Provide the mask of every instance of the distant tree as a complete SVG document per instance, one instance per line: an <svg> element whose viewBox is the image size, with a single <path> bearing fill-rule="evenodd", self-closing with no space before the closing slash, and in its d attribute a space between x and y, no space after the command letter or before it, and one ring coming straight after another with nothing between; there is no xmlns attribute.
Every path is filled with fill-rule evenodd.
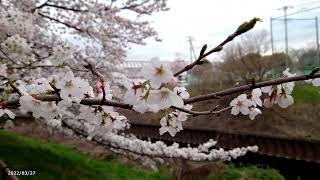
<svg viewBox="0 0 320 180"><path fill-rule="evenodd" d="M225 74L225 81L245 81L246 83L250 82L252 78L259 80L265 79L272 74L271 71L274 70L277 72L284 69L286 64L286 55L283 53L276 53L272 55L265 55L270 49L269 45L270 43L267 31L262 30L248 34L234 43L226 47L221 57L223 61L217 65L218 69ZM292 60L288 56L289 64L292 64Z"/></svg>
<svg viewBox="0 0 320 180"><path fill-rule="evenodd" d="M309 49L304 49L296 50L296 57L298 61L297 60L299 68L300 69L304 69L313 67L317 65L318 61L317 54L318 54L316 49L314 48L307 48Z"/></svg>

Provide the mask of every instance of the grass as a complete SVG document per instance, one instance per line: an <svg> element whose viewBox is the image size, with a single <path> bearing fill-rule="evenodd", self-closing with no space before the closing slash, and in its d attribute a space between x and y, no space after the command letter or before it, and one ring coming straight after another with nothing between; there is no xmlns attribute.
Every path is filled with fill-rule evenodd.
<svg viewBox="0 0 320 180"><path fill-rule="evenodd" d="M226 168L221 172L212 176L210 176L206 179L211 180L226 180L224 179L233 180L251 180L255 179L264 180L283 180L285 179L282 175L281 176L277 170L263 167L259 167L255 165L245 165L245 166L241 164L228 163Z"/></svg>
<svg viewBox="0 0 320 180"><path fill-rule="evenodd" d="M43 140L25 137L8 131L0 130L0 159L4 161L7 165L9 167L15 170L31 170L36 171L36 176L20 176L19 179L44 179L49 180L62 179L60 180L67 179L79 180L86 179L110 179L114 180L121 179L128 179L132 180L145 179L157 179L161 180L170 179L169 175L162 173L130 167L122 164L115 159L109 161L95 160L78 151L64 145L57 144L53 144Z"/></svg>
<svg viewBox="0 0 320 180"><path fill-rule="evenodd" d="M295 103L308 103L315 104L320 103L320 89L319 87L315 87L310 84L305 84L301 85L297 85L294 89L292 93L292 95L294 99Z"/></svg>

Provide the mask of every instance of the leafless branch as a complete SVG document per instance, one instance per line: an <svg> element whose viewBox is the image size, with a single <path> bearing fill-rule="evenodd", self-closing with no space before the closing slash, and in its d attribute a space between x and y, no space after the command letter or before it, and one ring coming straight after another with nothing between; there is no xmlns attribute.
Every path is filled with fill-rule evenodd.
<svg viewBox="0 0 320 180"><path fill-rule="evenodd" d="M217 96L220 97L225 96L237 93L245 92L245 91L254 89L255 88L259 88L272 85L276 85L289 82L297 81L301 81L320 77L320 74L313 74L312 76L308 75L303 75L285 78L280 78L272 80L260 82L261 83L255 83L254 85L250 84L245 85L232 88L216 92L208 94L196 96L184 100L185 105L186 104L213 99L218 99L216 98Z"/></svg>
<svg viewBox="0 0 320 180"><path fill-rule="evenodd" d="M222 50L224 45L230 42L236 37L248 31L253 28L256 22L260 20L257 18L255 18L251 20L251 21L243 23L243 24L239 26L235 32L230 35L222 42L218 45L212 49L205 53L206 47L208 46L204 45L202 48L199 57L192 63L186 66L182 69L178 71L178 72L174 74L175 77L186 71L190 70L191 69L197 65L200 65L204 62L200 61L209 55L215 52L218 52Z"/></svg>
<svg viewBox="0 0 320 180"><path fill-rule="evenodd" d="M196 102L203 101L211 99L216 99L219 97L225 96L237 93L244 92L248 90L251 90L255 88L259 88L267 86L290 82L307 80L309 79L320 78L320 73L317 74L301 75L300 76L288 77L287 78L283 77L276 79L253 84L249 84L220 91L213 93L192 97L188 99L184 99L184 104L191 104ZM94 98L90 99L86 98L81 101L80 104L87 105L104 105L122 108L124 109L128 109L132 110L132 105L111 100L106 100L101 103L101 99ZM217 114L227 110L228 107L220 110L216 110L206 111L200 112L187 110L182 108L171 107L190 114L196 115L213 114ZM59 97L55 95L49 95L47 96L33 96L37 99L43 101L59 101ZM18 100L6 102L6 106L15 106L19 104L19 99Z"/></svg>

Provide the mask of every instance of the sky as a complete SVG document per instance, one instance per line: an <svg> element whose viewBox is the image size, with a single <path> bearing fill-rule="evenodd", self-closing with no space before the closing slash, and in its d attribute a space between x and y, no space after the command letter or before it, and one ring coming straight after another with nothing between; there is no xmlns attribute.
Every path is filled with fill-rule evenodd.
<svg viewBox="0 0 320 180"><path fill-rule="evenodd" d="M146 40L146 45L132 45L127 54L127 60L147 60L156 57L162 60L172 61L178 57L188 60L190 59L190 54L189 45L187 37L191 36L193 40L193 45L195 49L195 53L198 54L203 44L208 44L209 48L213 47L226 38L230 34L235 31L238 26L243 22L247 21L255 17L263 18L263 22L257 24L254 30L258 30L263 29L270 30L270 17L277 17L285 14L280 8L286 5L291 7L288 10L288 14L303 10L303 8L310 8L320 6L320 1L308 0L168 0L169 11L156 13L151 16L143 19L150 21L152 26L156 29L162 41L157 43L151 38ZM316 10L319 15L320 10Z"/></svg>

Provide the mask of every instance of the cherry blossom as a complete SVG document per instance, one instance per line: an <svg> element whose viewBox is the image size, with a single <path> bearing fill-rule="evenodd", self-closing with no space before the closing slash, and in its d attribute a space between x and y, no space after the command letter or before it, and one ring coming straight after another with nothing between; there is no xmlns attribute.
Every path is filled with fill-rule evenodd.
<svg viewBox="0 0 320 180"><path fill-rule="evenodd" d="M41 106L42 108L42 103L41 101L36 99L29 95L22 95L19 100L20 106L20 110L25 113L30 112L32 112L33 117L37 118L41 117L44 112L43 113Z"/></svg>
<svg viewBox="0 0 320 180"><path fill-rule="evenodd" d="M175 77L173 77L170 82L169 84L174 87L178 84L178 79Z"/></svg>
<svg viewBox="0 0 320 180"><path fill-rule="evenodd" d="M3 42L1 44L1 48L7 53L14 53L19 54L26 55L30 54L32 50L30 46L27 42L27 40L19 36L21 35L18 34L13 36L12 36L8 38Z"/></svg>
<svg viewBox="0 0 320 180"><path fill-rule="evenodd" d="M291 94L295 85L294 82L289 82L287 83L283 83L282 85L283 89L286 93L287 94ZM296 73L293 74L289 72L289 68L287 68L283 73L284 76L287 77L292 77L296 75Z"/></svg>
<svg viewBox="0 0 320 180"><path fill-rule="evenodd" d="M277 104L282 108L286 108L294 103L293 97L291 95L284 93L282 94L281 94L277 101Z"/></svg>
<svg viewBox="0 0 320 180"><path fill-rule="evenodd" d="M34 94L47 93L49 91L53 91L53 89L49 83L49 81L45 78L42 78L34 80L32 84L26 86L27 92L30 94Z"/></svg>
<svg viewBox="0 0 320 180"><path fill-rule="evenodd" d="M153 112L157 112L159 111L159 107L157 107L157 105L148 104L147 101L148 95L150 92L150 87L146 81L140 80L135 80L133 81L129 80L124 84L127 89L127 91L124 97L124 102L129 104L133 105L133 109L138 112L143 113L148 112L146 111Z"/></svg>
<svg viewBox="0 0 320 180"><path fill-rule="evenodd" d="M249 110L249 118L252 120L254 120L257 115L262 114L261 110L257 108L253 107L250 107Z"/></svg>
<svg viewBox="0 0 320 180"><path fill-rule="evenodd" d="M235 148L230 150L225 150L221 148L214 148L217 142L212 140L193 148L191 147L179 147L179 143L175 143L168 147L164 142L158 141L154 142L141 140L136 138L133 136L126 137L115 134L107 130L103 132L104 128L97 128L101 131L95 131L94 135L89 135L88 130L93 129L90 124L79 121L73 121L68 118L64 120L64 123L68 123L69 126L82 131L84 134L88 135L89 139L115 148L119 148L140 154L148 155L153 156L159 156L175 158L183 158L197 161L210 160L215 160L219 159L224 160L230 160L242 156L248 152L256 152L259 148L256 146L251 146L239 148Z"/></svg>
<svg viewBox="0 0 320 180"><path fill-rule="evenodd" d="M99 79L98 81L97 79L96 85L96 89L97 93L102 93L103 92L103 88L105 88L105 84L103 80Z"/></svg>
<svg viewBox="0 0 320 180"><path fill-rule="evenodd" d="M0 67L0 76L2 76L6 77L7 75L7 68L6 64L1 64Z"/></svg>
<svg viewBox="0 0 320 180"><path fill-rule="evenodd" d="M167 88L163 87L159 90L151 90L149 96L146 102L152 105L157 105L159 109L163 109L168 108L172 106L181 107L183 107L184 104L182 98L174 92Z"/></svg>
<svg viewBox="0 0 320 180"><path fill-rule="evenodd" d="M281 94L282 90L282 86L280 85L273 85L275 86L270 86L262 87L261 90L263 93L267 93L269 96L273 95L277 95Z"/></svg>
<svg viewBox="0 0 320 180"><path fill-rule="evenodd" d="M277 104L278 102L279 97L280 99L281 94L285 93L286 92L281 89L283 89L281 85L275 85L273 86L269 86L261 88L262 92L267 93L269 96L268 97L264 99L264 101L263 105L268 108L272 107L273 104Z"/></svg>
<svg viewBox="0 0 320 180"><path fill-rule="evenodd" d="M176 133L182 130L183 130L182 123L183 122L187 120L189 114L178 110L175 111L168 114L160 120L160 123L161 127L159 130L160 135L164 134L166 132L170 132L168 133L172 136L175 136ZM185 105L183 108L187 110L191 110L193 106L191 105Z"/></svg>
<svg viewBox="0 0 320 180"><path fill-rule="evenodd" d="M286 68L283 72L283 75L287 77L291 77L296 76L296 73L293 73L293 74L289 72L290 70L290 68Z"/></svg>
<svg viewBox="0 0 320 180"><path fill-rule="evenodd" d="M52 47L52 55L47 59L51 62L45 64L49 65L53 65L57 66L61 65L66 61L71 58L70 56L71 52L69 50L65 51L65 48L60 45L59 45Z"/></svg>
<svg viewBox="0 0 320 180"><path fill-rule="evenodd" d="M190 97L190 96L185 87L176 87L173 89L174 93L175 91L177 95L184 99L186 99Z"/></svg>
<svg viewBox="0 0 320 180"><path fill-rule="evenodd" d="M6 114L12 119L16 118L15 117L15 114L11 111L8 109L4 108L1 104L0 102L0 117L1 117L5 114Z"/></svg>
<svg viewBox="0 0 320 180"><path fill-rule="evenodd" d="M294 103L294 101L291 95L292 92L295 85L294 82L287 82L289 83L285 83L277 85L269 86L261 88L262 92L266 93L269 95L268 97L264 99L264 105L265 107L270 108L273 104L277 104L282 108L286 108ZM296 75L289 72L289 68L287 68L283 73L284 76L287 77L292 77Z"/></svg>
<svg viewBox="0 0 320 180"><path fill-rule="evenodd" d="M164 117L160 120L161 127L162 126L159 130L159 134L161 135L165 133L166 132L170 132L168 133L172 136L175 136L177 132L177 129L171 125L176 125L172 123L174 122L172 121L176 121L175 118L169 115L168 115Z"/></svg>
<svg viewBox="0 0 320 180"><path fill-rule="evenodd" d="M320 78L315 78L317 79L313 79L312 82L313 86L320 86Z"/></svg>
<svg viewBox="0 0 320 180"><path fill-rule="evenodd" d="M150 83L151 87L156 89L159 88L162 83L167 83L171 82L172 78L173 78L173 74L169 66L165 64L158 61L153 61L150 65L144 66L141 71L142 76L148 80L150 80Z"/></svg>
<svg viewBox="0 0 320 180"><path fill-rule="evenodd" d="M86 95L90 97L91 96L93 96L93 89L89 84L88 82L78 77L74 77L74 75L72 71L68 71L63 78L59 81L58 82L56 86L59 90L60 88L60 97L64 100L63 103L68 102L75 101L73 102L79 103ZM65 104L69 104L71 103L67 103Z"/></svg>
<svg viewBox="0 0 320 180"><path fill-rule="evenodd" d="M56 102L52 101L48 101L50 102L41 102L41 109L43 112L42 114L41 112L41 117L42 117L47 120L56 118L60 114L60 110L58 106L57 107Z"/></svg>
<svg viewBox="0 0 320 180"><path fill-rule="evenodd" d="M243 115L248 115L250 111L249 112L249 107L253 105L252 101L251 101L247 99L247 95L246 94L242 94L240 95L236 98L230 102L230 106L232 106L231 113L232 114L234 115L238 115L240 111Z"/></svg>
<svg viewBox="0 0 320 180"><path fill-rule="evenodd" d="M255 88L257 89L253 89L251 95L251 100L253 104L253 106L257 107L255 106L259 105L257 106L262 106L262 102L260 98L262 94L262 92L260 88Z"/></svg>

